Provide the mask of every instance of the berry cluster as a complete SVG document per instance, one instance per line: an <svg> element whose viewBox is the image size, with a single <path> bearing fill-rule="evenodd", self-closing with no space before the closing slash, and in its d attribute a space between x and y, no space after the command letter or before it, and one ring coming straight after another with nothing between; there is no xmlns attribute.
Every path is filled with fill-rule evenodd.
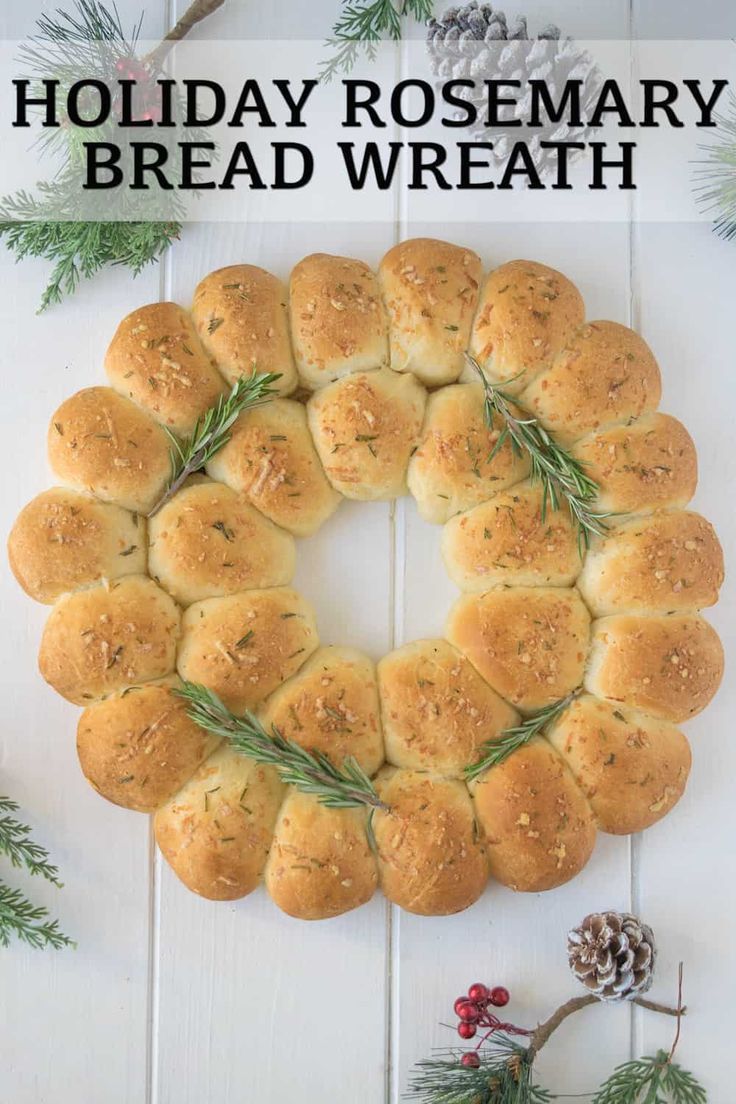
<svg viewBox="0 0 736 1104"><path fill-rule="evenodd" d="M469 1040L475 1037L480 1029L486 1029L473 1050L463 1054L461 1060L463 1065L470 1068L478 1068L480 1064L479 1049L492 1034L500 1030L509 1034L528 1035L528 1030L503 1022L489 1010L491 1006L499 1008L508 1004L510 997L508 990L502 986L488 987L481 983L474 983L469 988L467 994L460 997L454 1002L454 1010L459 1019L457 1031L462 1039Z"/></svg>
<svg viewBox="0 0 736 1104"><path fill-rule="evenodd" d="M118 58L115 64L115 68L120 78L136 82L134 88L136 114L139 119L156 123L161 121L162 115L161 109L158 99L159 90L152 76L150 69L145 63L133 57Z"/></svg>

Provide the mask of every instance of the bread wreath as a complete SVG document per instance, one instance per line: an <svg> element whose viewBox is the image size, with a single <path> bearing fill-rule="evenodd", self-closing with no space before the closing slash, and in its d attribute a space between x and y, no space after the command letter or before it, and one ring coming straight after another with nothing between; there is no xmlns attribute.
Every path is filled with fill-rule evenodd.
<svg viewBox="0 0 736 1104"><path fill-rule="evenodd" d="M250 893L262 880L281 909L305 920L337 915L368 901L379 884L389 900L414 913L446 915L477 901L489 877L522 891L548 890L573 878L589 860L597 832L637 833L667 814L684 791L690 765L689 743L676 725L702 710L718 688L723 662L720 640L698 611L715 603L723 575L722 551L710 523L686 509L696 485L696 451L684 426L658 409L661 377L654 356L640 336L613 321L586 322L581 294L561 273L535 262L511 261L483 276L476 253L441 241L417 238L391 248L376 273L360 261L316 253L298 263L287 288L263 269L241 264L212 272L198 285L190 313L169 302L142 307L122 321L106 355L109 386L85 389L64 402L50 421L50 466L63 485L42 493L21 512L8 541L11 567L27 594L52 606L40 648L41 674L66 699L83 706L76 743L83 772L99 793L117 804L154 815L159 848L185 886L207 898L232 900ZM462 594L450 612L445 638L408 642L377 663L348 647L320 647L313 609L291 586L295 538L314 533L345 498L392 499L409 490L425 520L443 525L442 556ZM236 711L252 709L300 745L326 753L336 764L353 754L389 809L375 813L375 852L361 810L327 808L195 726L174 691L180 678L203 682ZM464 352L469 349L491 381L502 382L587 466L600 488L599 506L616 515L583 557L566 509L545 513L526 458L506 443L491 456L502 428L485 424L482 385L465 375ZM168 429L182 435L234 380L256 368L280 373L280 397L239 417L228 444L147 523L170 475ZM468 785L463 771L484 744L529 714L578 691L550 728Z"/></svg>

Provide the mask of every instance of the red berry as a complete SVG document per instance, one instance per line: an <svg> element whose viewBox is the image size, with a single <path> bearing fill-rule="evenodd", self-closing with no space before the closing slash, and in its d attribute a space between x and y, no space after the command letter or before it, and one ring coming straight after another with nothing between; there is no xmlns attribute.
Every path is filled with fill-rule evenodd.
<svg viewBox="0 0 736 1104"><path fill-rule="evenodd" d="M497 986L492 989L490 993L490 1003L497 1007L502 1007L508 1004L510 997L509 991L505 987Z"/></svg>
<svg viewBox="0 0 736 1104"><path fill-rule="evenodd" d="M457 1031L461 1038L466 1039L470 1039L475 1036L477 1029L475 1024L467 1022L460 1022L457 1027Z"/></svg>
<svg viewBox="0 0 736 1104"><path fill-rule="evenodd" d="M480 1065L480 1059L477 1053L474 1051L463 1053L461 1060L462 1065L468 1068L478 1069Z"/></svg>
<svg viewBox="0 0 736 1104"><path fill-rule="evenodd" d="M457 998L454 1003L454 1010L455 1014L459 1015L459 1010L460 1006L464 1004L468 1001L468 995L464 995Z"/></svg>
<svg viewBox="0 0 736 1104"><path fill-rule="evenodd" d="M489 990L483 983L475 983L468 989L468 998L477 1003L486 1002L489 998L490 994Z"/></svg>
<svg viewBox="0 0 736 1104"><path fill-rule="evenodd" d="M468 999L458 1003L456 1010L457 1014L462 1021L472 1023L477 1021L480 1015L480 1011L476 1003Z"/></svg>

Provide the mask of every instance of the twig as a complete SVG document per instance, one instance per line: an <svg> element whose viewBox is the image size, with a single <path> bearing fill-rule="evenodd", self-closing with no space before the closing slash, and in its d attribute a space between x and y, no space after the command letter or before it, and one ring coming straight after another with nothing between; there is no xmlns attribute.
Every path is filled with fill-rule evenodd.
<svg viewBox="0 0 736 1104"><path fill-rule="evenodd" d="M188 9L157 47L146 56L145 63L155 69L159 69L168 54L175 44L185 38L195 25L207 18L222 6L225 0L193 0Z"/></svg>

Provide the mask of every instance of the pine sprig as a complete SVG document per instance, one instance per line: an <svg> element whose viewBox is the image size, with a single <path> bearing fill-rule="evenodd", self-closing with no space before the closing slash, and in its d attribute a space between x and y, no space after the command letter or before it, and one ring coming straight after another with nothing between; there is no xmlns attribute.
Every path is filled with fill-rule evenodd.
<svg viewBox="0 0 736 1104"><path fill-rule="evenodd" d="M593 1097L592 1104L706 1104L707 1098L705 1091L692 1074L673 1062L665 1051L659 1051L656 1056L635 1059L618 1066Z"/></svg>
<svg viewBox="0 0 736 1104"><path fill-rule="evenodd" d="M172 445L170 454L172 473L168 487L149 515L154 516L176 492L190 475L199 470L230 440L230 430L241 413L247 410L254 409L268 402L277 392L271 385L281 378L281 373L254 373L249 376L240 376L228 396L222 395L214 406L210 407L197 422L191 435L182 442L167 429Z"/></svg>
<svg viewBox="0 0 736 1104"><path fill-rule="evenodd" d="M480 748L480 760L465 767L465 776L471 782L487 770L500 764L514 752L538 735L567 708L581 691L577 690L525 720L520 724L503 730L498 738L486 741Z"/></svg>
<svg viewBox="0 0 736 1104"><path fill-rule="evenodd" d="M0 880L0 946L8 947L13 936L35 949L50 947L57 949L75 945L71 939L58 929L58 921L48 919L49 914L46 908L34 905L18 890L12 889Z"/></svg>
<svg viewBox="0 0 736 1104"><path fill-rule="evenodd" d="M31 830L29 826L19 821L13 814L19 811L19 805L7 797L0 797L0 853L6 856L14 867L26 867L32 875L40 875L59 888L63 887L58 876L58 868L49 862L49 855L46 849L29 838Z"/></svg>
<svg viewBox="0 0 736 1104"><path fill-rule="evenodd" d="M703 212L714 215L714 231L726 240L736 240L736 95L730 91L727 108L727 113L716 117L717 128L711 133L709 144L702 147L707 156L695 173L696 186L695 193Z"/></svg>
<svg viewBox="0 0 736 1104"><path fill-rule="evenodd" d="M333 56L321 65L320 76L327 83L339 72L348 72L354 65L362 52L370 61L375 59L379 42L386 39L397 41L401 38L401 16L408 15L420 22L425 22L433 13L433 0L401 0L399 8L395 5L394 0L342 0L341 13L333 27L332 36L325 44L333 49Z"/></svg>
<svg viewBox="0 0 736 1104"><path fill-rule="evenodd" d="M525 1049L501 1033L496 1033L491 1046L479 1054L480 1064L477 1068L461 1066L457 1052L449 1051L446 1057L435 1057L418 1062L408 1088L407 1097L421 1104L545 1104L554 1098L549 1091L536 1084L533 1077L532 1063L528 1061Z"/></svg>
<svg viewBox="0 0 736 1104"><path fill-rule="evenodd" d="M542 521L544 522L548 508L559 510L564 501L577 528L580 552L588 548L592 535L603 535L607 528L604 521L613 514L595 511L594 506L599 489L595 481L586 474L583 463L555 441L551 433L517 400L488 380L478 361L466 353L466 360L480 378L484 391L484 420L489 429L494 429L494 415L500 416L504 426L489 456L489 462L509 439L516 455L528 454L531 462L531 480L542 485Z"/></svg>
<svg viewBox="0 0 736 1104"><path fill-rule="evenodd" d="M368 828L371 845L375 846L371 826L372 815L376 809L386 809L369 778L353 757L346 758L340 770L321 752L310 752L283 736L275 726L270 734L250 711L240 718L232 713L214 692L199 684L185 682L183 687L173 692L188 703L188 716L201 728L229 741L234 749L259 763L275 767L283 781L303 792L315 796L321 804L331 808L355 808L364 807L369 809Z"/></svg>

